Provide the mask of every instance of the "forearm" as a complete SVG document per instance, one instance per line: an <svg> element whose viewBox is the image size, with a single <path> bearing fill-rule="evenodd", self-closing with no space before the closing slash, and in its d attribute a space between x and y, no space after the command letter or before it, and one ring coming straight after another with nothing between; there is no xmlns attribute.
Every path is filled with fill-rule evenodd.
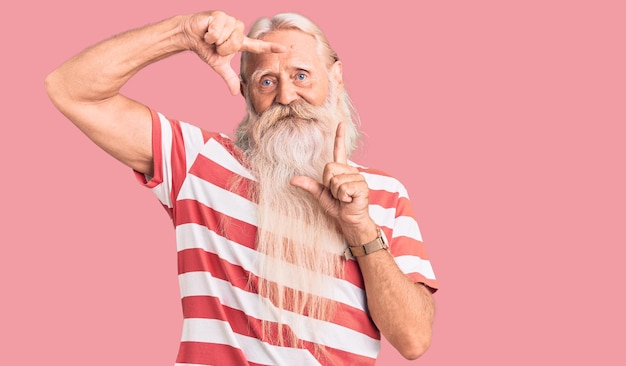
<svg viewBox="0 0 626 366"><path fill-rule="evenodd" d="M48 91L52 99L59 104L65 99L75 102L96 103L114 97L128 80L142 68L154 62L184 50L180 25L181 17L174 17L148 26L123 33L101 42L85 50L62 65L48 76L46 83Z"/></svg>
<svg viewBox="0 0 626 366"><path fill-rule="evenodd" d="M412 359L417 358L426 351L430 344L432 332L432 324L434 317L434 302L429 290L424 285L415 283L400 270L391 254L384 250L379 250L369 254L357 257L358 262L364 281L368 309L375 324L386 338L405 358ZM353 225L344 227L343 233L349 245L356 246L373 240L377 234L376 224L369 217L360 220L356 220Z"/></svg>
<svg viewBox="0 0 626 366"><path fill-rule="evenodd" d="M387 251L381 250L365 256L358 257L358 261L364 280L369 312L374 322L385 337L405 358L414 359L418 357L426 351L430 344L434 314L434 302L429 290L424 285L415 283L400 270L393 258Z"/></svg>

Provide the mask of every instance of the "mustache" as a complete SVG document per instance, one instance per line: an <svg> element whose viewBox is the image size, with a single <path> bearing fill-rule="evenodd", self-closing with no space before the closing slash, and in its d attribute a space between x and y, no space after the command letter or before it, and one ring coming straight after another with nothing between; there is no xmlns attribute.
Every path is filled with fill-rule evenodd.
<svg viewBox="0 0 626 366"><path fill-rule="evenodd" d="M295 122L307 122L311 123L324 122L325 118L329 118L327 109L323 106L316 106L300 100L287 105L275 104L259 115L259 123L268 127L280 122L292 121Z"/></svg>
<svg viewBox="0 0 626 366"><path fill-rule="evenodd" d="M311 104L304 100L297 100L287 105L274 103L250 122L247 128L238 131L240 138L239 142L248 153L268 149L276 139L283 140L282 144L301 139L307 140L318 134L323 135L323 139L330 138L332 126L337 124L332 121L336 118L331 111L334 107L327 102L319 106Z"/></svg>

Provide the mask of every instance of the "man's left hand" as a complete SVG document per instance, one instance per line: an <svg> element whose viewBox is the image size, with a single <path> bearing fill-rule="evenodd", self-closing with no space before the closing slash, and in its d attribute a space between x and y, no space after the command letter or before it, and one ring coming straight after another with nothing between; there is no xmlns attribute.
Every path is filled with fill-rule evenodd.
<svg viewBox="0 0 626 366"><path fill-rule="evenodd" d="M343 123L338 123L334 142L333 161L325 165L321 183L317 182L310 177L298 176L291 179L290 183L294 186L304 189L317 199L320 204L328 214L336 219L343 232L350 244L355 245L361 244L358 235L350 235L350 233L362 233L368 236L367 232L375 228L368 212L369 198L369 188L364 178L356 167L348 165L345 144L345 128Z"/></svg>

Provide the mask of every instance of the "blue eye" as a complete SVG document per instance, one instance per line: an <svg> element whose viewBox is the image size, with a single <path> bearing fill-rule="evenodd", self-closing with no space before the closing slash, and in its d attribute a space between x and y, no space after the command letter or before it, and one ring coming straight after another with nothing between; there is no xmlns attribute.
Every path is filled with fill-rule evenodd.
<svg viewBox="0 0 626 366"><path fill-rule="evenodd" d="M270 86L274 83L272 81L268 79L265 79L261 81L262 86Z"/></svg>
<svg viewBox="0 0 626 366"><path fill-rule="evenodd" d="M297 79L299 80L303 80L307 78L307 75L304 73L301 73L297 74Z"/></svg>

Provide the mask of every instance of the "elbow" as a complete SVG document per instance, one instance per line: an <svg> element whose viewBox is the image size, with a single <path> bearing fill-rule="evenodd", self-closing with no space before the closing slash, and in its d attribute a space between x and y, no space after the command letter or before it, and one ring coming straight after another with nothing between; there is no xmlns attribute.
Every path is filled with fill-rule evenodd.
<svg viewBox="0 0 626 366"><path fill-rule="evenodd" d="M52 102L56 105L59 93L59 85L60 83L56 70L46 76L44 83L45 90Z"/></svg>
<svg viewBox="0 0 626 366"><path fill-rule="evenodd" d="M61 72L57 69L47 75L44 81L45 90L52 104L64 115L68 116L68 109L75 100L70 93L68 89L67 80L63 76Z"/></svg>
<svg viewBox="0 0 626 366"><path fill-rule="evenodd" d="M432 323L422 324L418 326L413 326L409 328L405 328L403 331L389 334L388 341L391 343L401 356L408 360L415 360L421 357L430 347L432 338Z"/></svg>
<svg viewBox="0 0 626 366"><path fill-rule="evenodd" d="M406 360L415 360L422 356L426 352L430 346L432 337L429 331L427 334L423 334L418 337L416 337L408 342L402 347L397 348L399 352Z"/></svg>

